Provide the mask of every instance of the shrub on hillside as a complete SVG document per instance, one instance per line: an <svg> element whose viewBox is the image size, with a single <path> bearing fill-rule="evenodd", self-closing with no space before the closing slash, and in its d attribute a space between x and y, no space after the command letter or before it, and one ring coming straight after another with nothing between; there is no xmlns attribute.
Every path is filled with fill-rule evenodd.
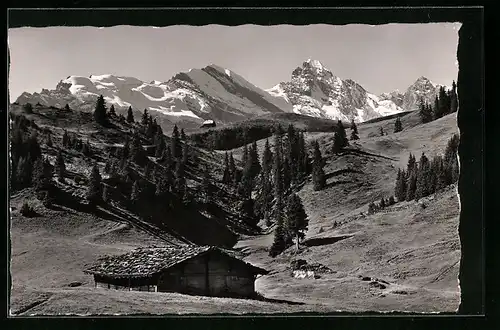
<svg viewBox="0 0 500 330"><path fill-rule="evenodd" d="M33 107L31 103L27 103L23 105L23 110L27 113L32 113L33 111Z"/></svg>
<svg viewBox="0 0 500 330"><path fill-rule="evenodd" d="M37 215L35 211L31 205L28 202L24 202L20 210L21 215L25 216L26 217L33 217Z"/></svg>

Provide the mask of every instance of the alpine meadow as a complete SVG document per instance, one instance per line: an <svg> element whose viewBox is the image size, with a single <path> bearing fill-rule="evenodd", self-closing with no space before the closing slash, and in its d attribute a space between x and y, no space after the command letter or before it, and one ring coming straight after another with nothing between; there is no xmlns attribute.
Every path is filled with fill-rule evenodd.
<svg viewBox="0 0 500 330"><path fill-rule="evenodd" d="M392 24L385 26L215 26L151 28L118 27L100 28L22 28L9 30L10 68L10 159L9 168L11 260L10 316L46 315L215 314L396 311L425 313L457 311L460 301L458 275L460 258L458 180L460 175L456 52L457 24L437 24ZM137 49L123 55L117 36L127 36ZM437 47L434 56L425 55L411 47L424 47ZM54 42L66 39L75 49L54 48ZM40 54L38 59L25 57L25 53ZM419 37L417 44L412 46L407 40ZM244 43L239 37L260 42ZM33 69L46 65L52 70ZM158 45L158 37L169 46Z"/></svg>

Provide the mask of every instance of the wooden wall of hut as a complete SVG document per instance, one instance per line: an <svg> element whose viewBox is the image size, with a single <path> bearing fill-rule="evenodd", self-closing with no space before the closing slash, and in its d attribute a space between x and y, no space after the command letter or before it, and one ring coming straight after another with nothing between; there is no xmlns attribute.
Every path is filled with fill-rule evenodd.
<svg viewBox="0 0 500 330"><path fill-rule="evenodd" d="M219 296L242 296L247 297L253 295L255 290L254 282L255 278L247 266L235 260L217 252L213 252L187 261L174 268L165 271L160 277L158 281L158 291L163 292L169 291L200 295Z"/></svg>

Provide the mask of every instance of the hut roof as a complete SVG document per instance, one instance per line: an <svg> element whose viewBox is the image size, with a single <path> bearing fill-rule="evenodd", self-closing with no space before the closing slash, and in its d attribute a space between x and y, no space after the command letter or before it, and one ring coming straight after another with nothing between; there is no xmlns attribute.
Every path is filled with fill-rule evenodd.
<svg viewBox="0 0 500 330"><path fill-rule="evenodd" d="M114 256L108 256L101 258L94 264L83 271L86 273L116 278L139 277L150 277L164 270L172 267L183 262L211 251L217 250L221 253L242 263L251 268L254 273L259 274L268 274L268 271L250 264L236 257L236 255L220 248L208 246L187 245L182 247L157 247L139 248L125 254Z"/></svg>

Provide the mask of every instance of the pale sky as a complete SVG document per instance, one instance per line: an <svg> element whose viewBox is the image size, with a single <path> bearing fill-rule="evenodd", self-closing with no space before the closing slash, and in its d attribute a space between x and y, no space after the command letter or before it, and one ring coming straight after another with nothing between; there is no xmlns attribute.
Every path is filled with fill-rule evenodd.
<svg viewBox="0 0 500 330"><path fill-rule="evenodd" d="M166 81L179 72L195 68L201 68L213 63L238 73L256 86L267 89L282 81L289 81L293 70L309 58L318 60L335 75L343 79L354 79L370 92L377 94L398 89L402 92L420 76L425 76L435 83L449 85L457 78L458 70L456 56L460 23L433 23L429 24L391 24L375 26L357 24L340 26L322 24L303 26L282 25L270 26L244 25L234 27L217 25L197 26L180 25L160 28L124 26L102 28L82 27L15 28L8 31L8 42L11 60L9 88L11 103L23 92L40 92L42 88L53 89L59 81L71 75L83 76L109 74L134 77L149 82L153 80Z"/></svg>

